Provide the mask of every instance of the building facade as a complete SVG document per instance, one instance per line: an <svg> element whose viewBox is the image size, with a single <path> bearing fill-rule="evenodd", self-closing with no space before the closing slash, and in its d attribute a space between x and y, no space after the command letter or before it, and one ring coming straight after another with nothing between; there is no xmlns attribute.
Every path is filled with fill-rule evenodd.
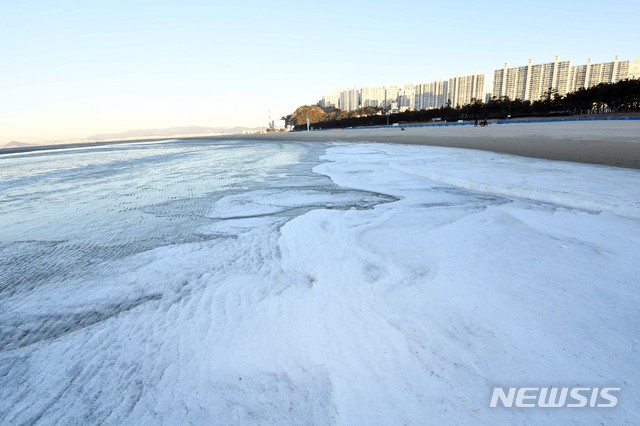
<svg viewBox="0 0 640 426"><path fill-rule="evenodd" d="M587 64L573 67L572 66L571 73L570 91L576 91L582 88L586 89L597 85L601 83L614 83L629 78L630 66L630 61L619 61L616 55L614 61L606 63L592 64L589 58Z"/></svg>
<svg viewBox="0 0 640 426"><path fill-rule="evenodd" d="M402 101L406 88L413 85L408 85L402 90L399 86L377 87L368 87L357 89L350 89L339 92L338 100L339 108L345 111L357 111L366 106L381 108L387 110L394 104L397 109L398 102ZM323 98L323 106L327 105Z"/></svg>
<svg viewBox="0 0 640 426"><path fill-rule="evenodd" d="M497 98L504 97L532 101L540 100L546 97L550 90L559 95L564 95L582 88L589 88L601 83L615 83L629 77L630 61L619 61L617 55L613 62L592 64L590 58L586 65L572 66L570 61L562 61L556 56L554 62L542 64L533 64L531 60L524 66L509 68L506 62L502 69L495 70L492 95Z"/></svg>
<svg viewBox="0 0 640 426"><path fill-rule="evenodd" d="M463 106L461 105L469 104L476 100L482 101L484 97L484 86L485 78L484 74L475 73L475 74L467 76L450 78L448 84L448 101L452 107Z"/></svg>
<svg viewBox="0 0 640 426"><path fill-rule="evenodd" d="M339 100L340 104L340 109L346 111L355 111L360 108L361 96L361 91L358 89L351 89L344 91L340 92L340 96Z"/></svg>
<svg viewBox="0 0 640 426"><path fill-rule="evenodd" d="M571 76L571 65L570 61L560 61L558 55L553 62L542 64L533 64L531 60L524 66L509 68L505 62L503 69L494 70L493 96L497 98L504 97L532 101L539 100L546 96L549 90L557 91L558 94L564 95L570 91Z"/></svg>
<svg viewBox="0 0 640 426"><path fill-rule="evenodd" d="M405 84L403 87L399 96L398 102L400 111L415 110L415 85L411 84Z"/></svg>
<svg viewBox="0 0 640 426"><path fill-rule="evenodd" d="M384 88L385 92L385 102L383 106L384 110L390 110L393 106L397 106L400 94L400 90L399 86L388 86Z"/></svg>
<svg viewBox="0 0 640 426"><path fill-rule="evenodd" d="M414 110L426 110L438 108L446 106L448 98L448 81L435 81L428 83L422 83L415 85L414 92Z"/></svg>
<svg viewBox="0 0 640 426"><path fill-rule="evenodd" d="M322 107L333 108L340 108L340 90L336 89L329 92L322 97L321 104Z"/></svg>
<svg viewBox="0 0 640 426"><path fill-rule="evenodd" d="M361 97L362 107L378 107L383 108L385 100L385 92L384 88L378 87L366 87L361 89Z"/></svg>
<svg viewBox="0 0 640 426"><path fill-rule="evenodd" d="M485 75L478 73L466 76L457 76L446 80L400 86L366 87L358 89L334 90L326 94L320 101L321 106L338 108L345 111L357 111L364 107L374 107L389 111L422 110L440 108L449 104L453 107L469 104L474 100L488 102L491 97L498 98L502 97L532 101L543 99L553 92L562 95L584 88L589 88L602 83L614 83L629 78L640 78L640 59L633 61L619 61L617 55L612 62L592 64L590 58L585 65L572 66L570 61L561 61L557 55L552 63L534 64L529 60L527 65L516 67L510 67L505 63L503 68L495 70L493 76L493 91L485 93Z"/></svg>
<svg viewBox="0 0 640 426"><path fill-rule="evenodd" d="M630 63L629 67L629 71L628 78L631 79L640 79L640 59L636 59L633 63Z"/></svg>

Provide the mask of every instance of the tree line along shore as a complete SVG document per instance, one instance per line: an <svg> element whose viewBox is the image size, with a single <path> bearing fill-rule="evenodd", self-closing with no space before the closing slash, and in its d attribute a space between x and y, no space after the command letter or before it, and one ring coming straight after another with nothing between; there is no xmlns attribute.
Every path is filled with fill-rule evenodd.
<svg viewBox="0 0 640 426"><path fill-rule="evenodd" d="M627 79L616 83L603 83L587 89L583 88L562 96L553 89L549 89L543 98L532 102L504 97L494 97L487 102L475 100L468 104L456 107L446 106L434 109L391 113L382 108L367 106L355 111L344 111L333 107L325 108L318 105L307 105L298 107L293 114L281 118L295 130L305 130L307 125L307 116L313 128L340 128L360 126L376 126L399 123L412 123L438 121L448 121L540 117L559 117L577 115L613 113L640 113L640 80Z"/></svg>

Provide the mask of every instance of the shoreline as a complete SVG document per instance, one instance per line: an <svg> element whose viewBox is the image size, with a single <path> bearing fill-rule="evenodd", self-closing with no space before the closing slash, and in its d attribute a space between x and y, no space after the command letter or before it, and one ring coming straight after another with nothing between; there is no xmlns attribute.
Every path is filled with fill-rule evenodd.
<svg viewBox="0 0 640 426"><path fill-rule="evenodd" d="M218 139L243 140L280 140L395 143L481 150L514 155L560 161L566 161L636 169L640 169L640 120L587 120L583 121L555 121L530 123L524 122L511 122L507 125L495 124L485 127L476 127L472 125L428 126L408 126L403 130L399 127L335 129L311 131L226 136Z"/></svg>
<svg viewBox="0 0 640 426"><path fill-rule="evenodd" d="M516 120L498 124L494 121L488 127L476 127L468 123L406 125L403 131L399 126L367 127L272 133L223 135L206 137L154 138L132 140L32 146L0 149L0 158L4 155L63 149L93 147L167 140L197 140L310 141L395 143L481 150L518 156L628 168L640 169L640 120L634 117L630 119L612 117L603 119L534 121Z"/></svg>
<svg viewBox="0 0 640 426"><path fill-rule="evenodd" d="M59 144L37 145L14 147L0 148L0 157L7 154L16 154L43 151L57 150L103 146L132 143L139 143L159 141L186 139L184 138L146 138L148 139L124 140L119 140L99 142L90 142L68 143Z"/></svg>

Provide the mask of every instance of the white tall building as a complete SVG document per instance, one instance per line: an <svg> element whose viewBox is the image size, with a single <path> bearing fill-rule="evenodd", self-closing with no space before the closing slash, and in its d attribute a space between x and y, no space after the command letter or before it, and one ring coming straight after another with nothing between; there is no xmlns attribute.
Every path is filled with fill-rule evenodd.
<svg viewBox="0 0 640 426"><path fill-rule="evenodd" d="M400 91L399 86L389 86L384 88L385 92L385 101L384 108L387 110L391 109L393 104L397 105L399 99Z"/></svg>
<svg viewBox="0 0 640 426"><path fill-rule="evenodd" d="M428 83L422 83L415 85L414 104L414 110L425 110L443 107L446 105L448 98L448 81L435 81Z"/></svg>
<svg viewBox="0 0 640 426"><path fill-rule="evenodd" d="M513 99L524 99L527 94L527 72L529 68L528 66L513 68L509 68L506 62L503 68L494 71L493 88L493 96L497 98L506 97ZM531 65L531 60L529 62Z"/></svg>
<svg viewBox="0 0 640 426"><path fill-rule="evenodd" d="M506 63L503 68L494 71L493 97L502 97L506 96L512 99L534 101L544 98L549 90L557 91L558 95L564 95L582 88L589 88L601 83L613 83L628 78L630 69L630 61L619 61L617 55L613 62L592 64L590 59L586 65L572 66L570 61L562 61L556 56L554 62L542 64L532 64L531 60L524 66L509 68Z"/></svg>
<svg viewBox="0 0 640 426"><path fill-rule="evenodd" d="M449 79L448 88L448 101L450 101L452 107L461 106L466 104L470 104L473 100L478 100L482 101L484 97L484 82L485 78L484 74L476 73L472 75L460 77L459 76Z"/></svg>
<svg viewBox="0 0 640 426"><path fill-rule="evenodd" d="M356 111L366 106L382 108L387 110L396 105L403 99L405 89L410 93L412 93L407 84L403 90L399 86L379 87L367 87L359 89L350 89L339 92L339 109L347 111Z"/></svg>
<svg viewBox="0 0 640 426"><path fill-rule="evenodd" d="M366 87L361 89L361 98L362 106L364 107L368 106L373 107L378 107L383 108L385 100L385 89L381 87Z"/></svg>
<svg viewBox="0 0 640 426"><path fill-rule="evenodd" d="M630 65L630 61L619 61L616 55L614 61L606 63L592 64L589 58L587 64L573 67L571 69L570 83L571 87L570 91L576 91L582 88L589 88L597 85L601 83L615 83L629 77Z"/></svg>
<svg viewBox="0 0 640 426"><path fill-rule="evenodd" d="M361 93L360 89L348 89L348 90L340 92L340 109L346 111L357 111L360 107Z"/></svg>
<svg viewBox="0 0 640 426"><path fill-rule="evenodd" d="M636 59L633 63L630 63L629 70L628 78L633 79L640 79L640 59Z"/></svg>
<svg viewBox="0 0 640 426"><path fill-rule="evenodd" d="M457 76L444 81L435 81L427 83L407 84L403 86L369 87L359 89L333 90L322 97L321 105L325 107L335 107L345 111L355 111L368 106L397 111L432 109L446 106L450 102L453 107L469 104L474 100L488 102L492 96L533 101L545 98L550 89L562 96L583 87L588 88L601 83L614 83L627 78L640 78L640 59L633 61L619 61L617 55L613 62L594 64L589 59L586 65L572 66L570 61L560 61L557 55L552 63L534 64L529 60L527 65L516 67L510 67L505 63L503 68L494 71L493 88L492 93L485 93L485 75L478 73L466 76Z"/></svg>
<svg viewBox="0 0 640 426"><path fill-rule="evenodd" d="M570 77L569 79L571 65L570 61L560 61L558 56L556 56L553 63L534 65L531 67L532 73L530 82L529 93L530 99L535 100L544 98L546 93L550 90L557 90L558 95L564 95L570 91Z"/></svg>
<svg viewBox="0 0 640 426"><path fill-rule="evenodd" d="M564 95L570 91L570 77L571 65L570 61L560 61L558 55L553 62L542 64L533 64L530 59L527 65L513 68L509 68L505 62L503 69L494 70L493 97L508 97L511 99L517 99L533 101L543 98L549 89L556 90L558 94Z"/></svg>
<svg viewBox="0 0 640 426"><path fill-rule="evenodd" d="M331 91L324 95L321 102L323 107L327 107L340 108L340 90L336 89Z"/></svg>
<svg viewBox="0 0 640 426"><path fill-rule="evenodd" d="M402 111L411 110L415 110L415 85L411 84L405 84L400 93L398 101L399 105L399 109Z"/></svg>

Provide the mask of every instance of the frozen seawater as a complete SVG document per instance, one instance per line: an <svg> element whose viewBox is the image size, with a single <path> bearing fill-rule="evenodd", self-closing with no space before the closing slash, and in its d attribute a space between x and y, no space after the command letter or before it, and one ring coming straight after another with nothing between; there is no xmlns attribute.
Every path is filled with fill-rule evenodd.
<svg viewBox="0 0 640 426"><path fill-rule="evenodd" d="M89 148L39 152L2 157L0 192L2 231L0 243L0 418L5 423L72 421L113 423L168 420L224 423L271 419L285 411L301 421L331 412L328 405L317 406L316 398L330 400L328 391L311 376L301 374L299 380L284 373L245 374L244 383L224 368L207 379L202 395L207 402L197 401L198 385L192 375L205 365L216 365L215 351L243 320L242 306L252 311L259 300L308 279L283 275L277 267L279 228L286 222L313 209L366 209L395 198L372 192L339 188L327 177L312 172L327 144L233 143L201 141L108 145ZM190 403L204 404L198 411ZM173 368L180 377L170 375Z"/></svg>
<svg viewBox="0 0 640 426"><path fill-rule="evenodd" d="M625 423L637 419L640 375L636 360L640 342L637 279L637 250L640 245L639 171L522 158L475 151L401 145L200 141L124 144L0 157L0 424L376 424ZM493 386L621 386L620 404L614 409L492 410L487 407Z"/></svg>

